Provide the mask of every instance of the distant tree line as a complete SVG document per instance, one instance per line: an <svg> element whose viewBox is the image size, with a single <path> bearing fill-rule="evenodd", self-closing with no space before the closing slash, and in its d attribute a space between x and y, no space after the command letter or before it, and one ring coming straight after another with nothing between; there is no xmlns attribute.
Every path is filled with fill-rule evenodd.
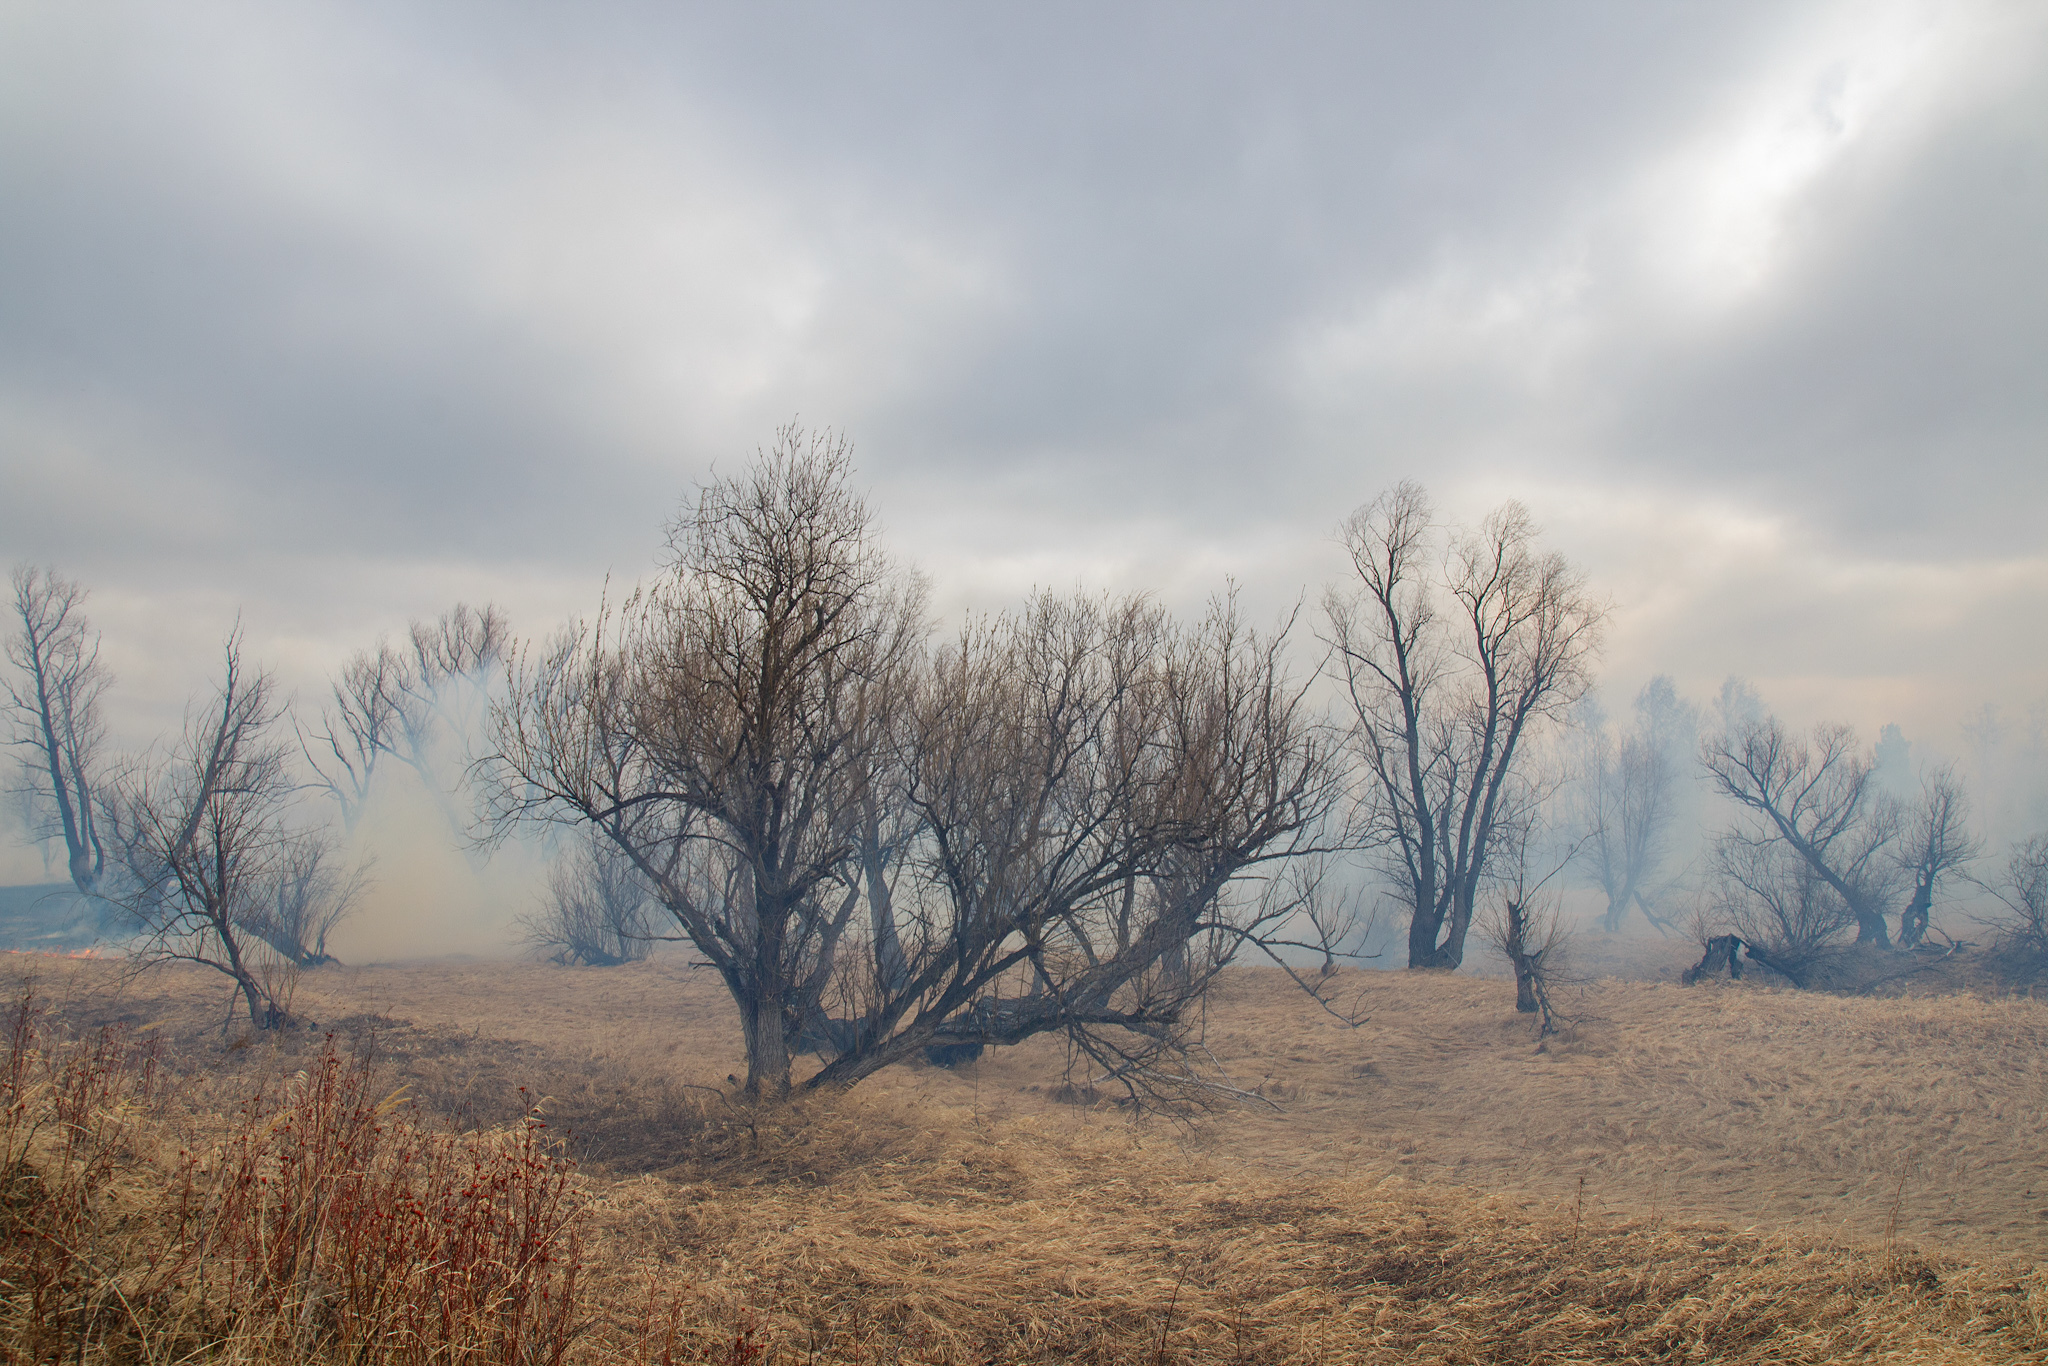
<svg viewBox="0 0 2048 1366"><path fill-rule="evenodd" d="M1325 593L1317 630L1255 628L1227 592L1196 620L1178 621L1147 598L1045 593L936 637L925 582L886 555L843 437L789 427L739 472L702 485L669 526L663 575L544 641L517 642L497 609L457 607L345 662L316 721L300 725L231 629L210 691L191 706L180 734L138 756L109 755L101 706L110 684L78 585L45 570L16 570L5 709L20 782L80 892L119 913L137 963L192 960L229 976L254 1027L288 1021L292 974L327 961L327 937L363 896L367 866L347 856L384 773L410 775L473 860L520 832L541 831L557 857L523 920L530 944L555 962L627 964L672 939L717 973L738 1010L752 1095L848 1085L906 1058L953 1063L988 1047L1056 1033L1098 1084L1181 1101L1230 1089L1195 1065L1201 1000L1223 967L1248 955L1282 963L1312 992L1390 926L1414 970L1460 967L1475 928L1514 965L1520 1005L1549 1019L1565 946L1552 881L1566 871L1603 895L1606 931L1639 914L1664 934L1685 925L1804 985L1845 942L1878 953L1926 945L1938 906L1964 884L1997 897L2008 948L2048 960L2048 836L2019 844L2001 874L1978 881L1983 846L1955 769L1931 768L1909 786L1841 726L1796 735L1739 685L1723 690L1710 725L1660 677L1613 729L1590 701L1607 608L1513 502L1468 528L1442 524L1420 486L1398 484L1342 524L1351 573ZM1734 817L1702 844L1708 792ZM1298 673L1288 663L1314 637L1322 662ZM1308 701L1320 679L1336 685L1334 709Z"/></svg>

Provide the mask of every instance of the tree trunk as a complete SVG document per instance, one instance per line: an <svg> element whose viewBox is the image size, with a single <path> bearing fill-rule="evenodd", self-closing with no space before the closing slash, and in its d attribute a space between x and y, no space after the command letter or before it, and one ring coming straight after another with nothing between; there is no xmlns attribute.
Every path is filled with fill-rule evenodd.
<svg viewBox="0 0 2048 1366"><path fill-rule="evenodd" d="M1519 1013L1536 1013L1539 1007L1535 989L1539 955L1532 955L1525 952L1524 933L1526 922L1522 907L1510 900L1506 908L1508 927L1505 947L1515 971L1517 991L1516 1008Z"/></svg>
<svg viewBox="0 0 2048 1366"><path fill-rule="evenodd" d="M1892 943L1882 910L1870 910L1861 904L1853 903L1851 907L1858 922L1857 944L1867 944L1890 950Z"/></svg>
<svg viewBox="0 0 2048 1366"><path fill-rule="evenodd" d="M1431 909L1411 919L1408 966L1412 969L1453 970L1460 966L1471 917L1471 907L1459 898L1452 906L1448 915Z"/></svg>
<svg viewBox="0 0 2048 1366"><path fill-rule="evenodd" d="M896 922L879 833L879 823L870 801L862 853L877 971L884 996L893 996L901 992L908 980L908 966Z"/></svg>
<svg viewBox="0 0 2048 1366"><path fill-rule="evenodd" d="M1411 920L1408 950L1408 966L1412 969L1425 969L1438 967L1436 941L1441 925L1441 917L1428 910L1418 909Z"/></svg>
<svg viewBox="0 0 2048 1366"><path fill-rule="evenodd" d="M755 1098L776 1099L786 1096L790 1089L791 1054L785 1030L785 1013L782 1001L757 994L742 1002L742 1022L748 1068L745 1086L747 1094Z"/></svg>
<svg viewBox="0 0 2048 1366"><path fill-rule="evenodd" d="M1930 919L1933 888L1931 880L1919 880L1912 897L1902 912L1898 944L1909 949L1918 947L1924 939Z"/></svg>

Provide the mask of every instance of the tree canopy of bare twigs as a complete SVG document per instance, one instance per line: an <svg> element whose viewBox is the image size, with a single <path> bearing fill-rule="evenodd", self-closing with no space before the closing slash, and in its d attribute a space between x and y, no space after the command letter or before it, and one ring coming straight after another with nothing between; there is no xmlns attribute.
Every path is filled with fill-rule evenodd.
<svg viewBox="0 0 2048 1366"><path fill-rule="evenodd" d="M32 811L43 821L37 835L60 837L66 847L68 875L80 894L95 895L105 871L108 851L98 823L97 804L105 730L100 711L100 698L113 680L98 658L99 640L83 612L86 590L48 570L17 566L11 577L15 629L7 640L6 657L11 668L4 685L9 744L16 750L21 781L32 798Z"/></svg>
<svg viewBox="0 0 2048 1366"><path fill-rule="evenodd" d="M551 866L543 906L522 920L528 944L552 962L590 966L615 966L647 958L655 936L648 891L624 852L592 826Z"/></svg>
<svg viewBox="0 0 2048 1366"><path fill-rule="evenodd" d="M1999 947L2031 976L2048 966L2048 833L2016 843L1999 875L1986 885L2002 906L2002 912L1994 921L2001 940Z"/></svg>
<svg viewBox="0 0 2048 1366"><path fill-rule="evenodd" d="M1857 941L1889 948L1891 941L1886 919L1896 866L1884 855L1900 829L1898 810L1871 781L1872 763L1859 750L1853 730L1843 726L1817 725L1809 741L1794 736L1773 716L1763 716L1706 738L1701 757L1718 790L1750 815L1723 839L1723 869L1765 866L1779 857L1769 846L1780 845L1835 897L1857 929Z"/></svg>
<svg viewBox="0 0 2048 1366"><path fill-rule="evenodd" d="M138 968L167 961L193 961L228 976L241 996L252 1028L265 1029L289 1022L290 983L297 968L323 957L326 933L347 910L359 881L337 871L324 832L296 824L290 741L283 736L283 707L271 675L244 663L239 628L226 639L221 678L210 702L189 712L183 734L167 753L139 759L104 792L101 814L120 865L119 899L143 926L145 940L132 954Z"/></svg>
<svg viewBox="0 0 2048 1366"><path fill-rule="evenodd" d="M1268 944L1308 903L1313 890L1273 866L1314 849L1336 791L1330 753L1283 666L1284 637L1248 631L1227 597L1195 628L1178 627L1145 600L1102 601L1041 595L1026 611L969 630L934 660L916 700L906 751L909 801L925 831L911 859L922 894L907 916L908 985L878 1012L908 1048L927 1037L1007 1043L1057 1029L1103 1073L1089 1081L1141 1079L1154 1092L1199 1086L1178 1062L1187 1013L1220 968L1247 944ZM887 1049L874 1059L843 1059L831 1065L856 1076L889 1059ZM989 991L1021 976L1026 990L992 1002Z"/></svg>
<svg viewBox="0 0 2048 1366"><path fill-rule="evenodd" d="M1896 906L1901 920L1899 942L1909 947L1921 942L1939 886L1977 856L1981 844L1969 830L1967 801L1952 769L1938 769L1927 777L1915 802L1902 803L1874 782L1874 763L1847 726L1818 725L1807 740L1792 735L1775 717L1759 713L1733 721L1703 742L1702 760L1717 789L1746 815L1720 842L1718 860L1724 876L1752 920L1760 913L1783 934L1775 946L1809 954L1853 923L1858 944L1893 947L1888 919Z"/></svg>
<svg viewBox="0 0 2048 1366"><path fill-rule="evenodd" d="M1342 529L1356 581L1326 595L1334 670L1346 690L1357 769L1356 835L1380 854L1385 875L1409 915L1408 962L1411 968L1454 968L1459 964L1498 838L1513 819L1519 769L1532 736L1558 719L1587 691L1605 611L1586 591L1582 574L1559 554L1538 550L1535 527L1520 504L1504 504L1474 530L1440 534L1424 490L1405 482L1354 513Z"/></svg>
<svg viewBox="0 0 2048 1366"><path fill-rule="evenodd" d="M337 805L347 829L353 831L370 796L380 760L388 757L412 770L459 842L468 836L467 823L454 804L449 767L464 767L458 750L480 720L492 671L501 665L511 636L505 616L488 603L480 611L460 602L434 622L413 621L403 646L384 644L351 657L334 683L318 734L303 737L302 747L320 782Z"/></svg>
<svg viewBox="0 0 2048 1366"><path fill-rule="evenodd" d="M1023 612L969 625L953 645L930 652L923 583L888 565L866 504L849 489L851 450L842 438L788 428L743 473L707 484L669 533L673 569L663 581L515 665L509 700L494 712L496 806L502 829L527 818L589 824L622 851L674 924L724 981L740 1012L751 1094L786 1092L800 1044L828 1055L806 1086L844 1086L935 1044L975 1047L1065 1029L1129 1084L1149 1084L1212 960L1259 921L1236 884L1249 868L1306 842L1328 804L1328 759L1281 664L1280 642L1245 630L1226 603L1199 629L1178 629L1150 604L1041 597Z"/></svg>

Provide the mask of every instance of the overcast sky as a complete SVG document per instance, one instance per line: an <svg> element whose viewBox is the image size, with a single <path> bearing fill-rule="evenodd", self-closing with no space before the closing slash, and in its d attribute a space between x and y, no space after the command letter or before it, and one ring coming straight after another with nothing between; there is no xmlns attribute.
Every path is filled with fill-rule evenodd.
<svg viewBox="0 0 2048 1366"><path fill-rule="evenodd" d="M1664 670L1697 696L1738 672L1783 710L1950 743L1966 709L2048 699L2048 3L1734 3L969 5L11 4L0 17L0 552L87 580L133 740L178 712L238 609L254 647L309 698L345 654L459 598L498 600L538 633L654 563L663 519L714 460L733 466L791 416L848 430L894 546L932 575L945 608L1008 606L1033 584L1145 588L1190 609L1232 576L1275 612L1336 574L1335 523L1395 479L1423 480L1452 519L1517 496L1613 602L1609 698Z"/></svg>

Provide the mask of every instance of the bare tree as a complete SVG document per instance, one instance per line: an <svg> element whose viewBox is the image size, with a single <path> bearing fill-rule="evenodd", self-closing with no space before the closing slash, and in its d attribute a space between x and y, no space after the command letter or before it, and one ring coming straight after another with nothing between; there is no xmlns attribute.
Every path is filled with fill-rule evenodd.
<svg viewBox="0 0 2048 1366"><path fill-rule="evenodd" d="M1739 723L1706 739L1701 758L1717 789L1750 816L1724 842L1724 851L1780 843L1832 892L1857 926L1857 942L1887 948L1891 943L1886 918L1895 889L1899 866L1890 853L1902 827L1901 810L1872 783L1872 763L1858 748L1853 730L1842 726L1816 726L1810 742L1792 737L1775 717L1763 716ZM1762 869L1762 857L1740 852L1732 861L1724 856L1723 869Z"/></svg>
<svg viewBox="0 0 2048 1366"><path fill-rule="evenodd" d="M555 963L594 966L616 966L646 958L655 935L649 894L623 850L592 827L550 871L545 903L537 913L524 919L527 942Z"/></svg>
<svg viewBox="0 0 2048 1366"><path fill-rule="evenodd" d="M1952 765L1944 765L1924 777L1918 799L1907 812L1895 855L1901 871L1913 889L1900 914L1899 945L1910 948L1920 946L1927 932L1934 902L1942 883L1953 878L1982 853L1982 841L1970 829L1968 798Z"/></svg>
<svg viewBox="0 0 2048 1366"><path fill-rule="evenodd" d="M1041 596L1026 612L969 631L936 659L920 694L908 750L911 801L927 829L913 861L924 894L905 917L908 988L882 1003L874 1021L884 1045L831 1063L821 1075L854 1079L926 1042L1009 1043L1056 1030L1108 1080L1150 1096L1186 1099L1213 1086L1186 1065L1192 1004L1241 948L1271 944L1303 907L1298 885L1264 871L1313 849L1336 790L1328 752L1283 664L1284 636L1248 631L1226 597L1199 627L1180 630L1143 599L1109 602Z"/></svg>
<svg viewBox="0 0 2048 1366"><path fill-rule="evenodd" d="M14 615L19 627L7 642L7 659L13 668L4 686L9 742L17 751L24 788L33 797L33 808L47 824L36 833L62 836L70 879L81 895L96 895L106 867L107 851L98 823L97 802L104 730L99 701L113 679L98 658L99 638L84 615L85 589L48 571L23 566L12 571Z"/></svg>
<svg viewBox="0 0 2048 1366"><path fill-rule="evenodd" d="M1999 948L2029 979L2048 966L2048 832L2015 844L2000 875L1986 887L2003 906L2003 913L1992 922L1999 932Z"/></svg>
<svg viewBox="0 0 2048 1366"><path fill-rule="evenodd" d="M1403 483L1352 515L1342 530L1358 581L1350 592L1332 589L1326 599L1334 658L1354 722L1351 733L1360 769L1359 836L1383 853L1385 872L1409 911L1409 967L1454 969L1460 962L1489 864L1514 796L1513 779L1531 734L1559 718L1590 686L1590 665L1599 643L1605 610L1588 595L1581 574L1558 554L1538 552L1528 512L1512 502L1493 512L1477 531L1454 535L1442 562L1428 498L1419 485Z"/></svg>
<svg viewBox="0 0 2048 1366"><path fill-rule="evenodd" d="M225 642L221 680L209 705L189 713L182 737L166 755L137 763L105 792L101 812L121 865L121 900L144 926L146 941L134 958L141 968L170 960L200 963L232 978L253 1027L265 1030L289 1022L289 987L298 964L310 956L303 936L311 930L317 947L346 904L350 878L328 883L322 837L293 823L296 789L290 768L291 745L279 734L284 713L271 675L244 665L239 627ZM284 948L272 947L271 939L290 939Z"/></svg>
<svg viewBox="0 0 2048 1366"><path fill-rule="evenodd" d="M325 830L312 829L293 832L281 844L268 898L251 898L241 917L241 926L294 968L315 968L335 961L327 951L327 937L354 909L367 884L368 867L361 864L344 867L334 841Z"/></svg>
<svg viewBox="0 0 2048 1366"><path fill-rule="evenodd" d="M846 487L852 454L845 440L790 428L740 477L713 481L669 531L673 571L659 587L628 600L615 627L607 615L515 672L511 701L496 711L500 814L592 822L621 848L689 939L720 973L740 1012L753 1094L786 1092L795 1035L815 1009L858 898L848 886L869 776L891 729L882 713L900 700L883 684L925 635L923 593L894 585L865 504Z"/></svg>
<svg viewBox="0 0 2048 1366"><path fill-rule="evenodd" d="M1479 923L1483 938L1508 961L1515 975L1517 1012L1539 1014L1538 1038L1557 1033L1561 1019L1552 992L1568 982L1569 941L1557 901L1543 895L1543 888L1574 862L1582 845L1567 846L1548 869L1538 873L1539 849L1557 847L1543 838L1544 807L1532 802L1502 831L1491 881L1496 895Z"/></svg>
<svg viewBox="0 0 2048 1366"><path fill-rule="evenodd" d="M413 621L404 646L382 645L351 657L334 684L319 734L301 737L302 749L352 832L370 795L380 761L387 756L411 769L459 841L467 840L467 823L455 807L447 767L466 767L457 750L474 734L488 704L487 691L492 672L501 665L511 636L505 616L489 603L478 611L461 602L434 622Z"/></svg>
<svg viewBox="0 0 2048 1366"><path fill-rule="evenodd" d="M1784 842L1736 831L1724 836L1715 851L1718 876L1701 926L1700 941L1709 953L1700 970L1711 970L1715 944L1730 930L1747 950L1749 957L1804 988L1828 952L1858 921L1835 887Z"/></svg>
<svg viewBox="0 0 2048 1366"><path fill-rule="evenodd" d="M1327 805L1327 764L1275 641L1247 632L1224 606L1198 631L1174 631L1154 607L1041 598L1025 613L971 626L955 646L928 657L924 587L886 564L866 505L847 488L851 454L843 439L788 428L743 474L707 485L670 535L675 568L663 583L516 665L510 699L494 715L498 817L589 823L621 849L680 931L720 974L740 1013L752 1095L786 1093L799 1046L830 1055L806 1086L844 1086L929 1048L967 1050L1065 1029L1130 1085L1165 1085L1157 1060L1212 963L1258 922L1237 877L1314 827Z"/></svg>
<svg viewBox="0 0 2048 1366"><path fill-rule="evenodd" d="M1632 902L1660 932L1669 924L1650 904L1657 876L1669 855L1669 844L1679 813L1679 755L1694 748L1695 713L1678 698L1669 678L1661 675L1647 683L1634 702L1635 722L1616 739L1599 725L1586 738L1580 787L1584 804L1581 860L1590 868L1607 901L1601 924L1608 933L1619 932Z"/></svg>

